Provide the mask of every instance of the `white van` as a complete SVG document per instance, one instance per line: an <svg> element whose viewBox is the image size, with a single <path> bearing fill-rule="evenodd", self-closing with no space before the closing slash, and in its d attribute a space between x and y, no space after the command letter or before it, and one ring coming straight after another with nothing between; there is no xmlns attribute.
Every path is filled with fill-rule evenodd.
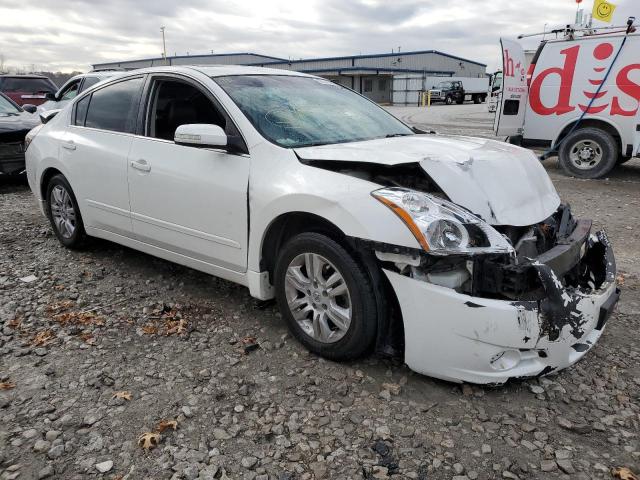
<svg viewBox="0 0 640 480"><path fill-rule="evenodd" d="M573 176L583 178L598 178L604 176L617 165L639 155L640 139L640 35L632 33L633 29L630 24L628 29L614 33L577 36L577 32L571 32L568 38L541 42L527 73L524 49L518 42L502 39L504 86L495 120L496 135L508 136L525 146L547 148L546 157L557 152L563 171Z"/></svg>

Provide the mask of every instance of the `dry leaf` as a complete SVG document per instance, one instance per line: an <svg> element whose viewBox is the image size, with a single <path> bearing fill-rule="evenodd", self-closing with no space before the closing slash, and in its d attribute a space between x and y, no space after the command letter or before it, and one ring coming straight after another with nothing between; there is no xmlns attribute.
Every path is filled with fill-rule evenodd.
<svg viewBox="0 0 640 480"><path fill-rule="evenodd" d="M118 391L113 394L112 397L113 398L123 399L128 401L132 400L132 396L130 392L128 391Z"/></svg>
<svg viewBox="0 0 640 480"><path fill-rule="evenodd" d="M142 327L143 334L144 333L149 335L156 334L158 330L158 329L155 325L149 324L147 324Z"/></svg>
<svg viewBox="0 0 640 480"><path fill-rule="evenodd" d="M22 317L18 316L16 316L16 317L9 321L7 325L10 328L15 329L19 328L22 322Z"/></svg>
<svg viewBox="0 0 640 480"><path fill-rule="evenodd" d="M621 273L619 274L618 274L616 278L618 286L624 286L625 282L625 275Z"/></svg>
<svg viewBox="0 0 640 480"><path fill-rule="evenodd" d="M104 319L92 312L65 312L53 316L54 320L64 326L65 325L73 324L74 325L91 325L100 326L104 325Z"/></svg>
<svg viewBox="0 0 640 480"><path fill-rule="evenodd" d="M156 432L161 433L170 428L174 430L176 430L178 425L176 420L164 420L160 421L156 428Z"/></svg>
<svg viewBox="0 0 640 480"><path fill-rule="evenodd" d="M66 300L58 302L48 305L47 312L52 315L57 314L63 311L65 311L73 307L76 304L71 300Z"/></svg>
<svg viewBox="0 0 640 480"><path fill-rule="evenodd" d="M184 318L176 321L168 320L165 324L165 328L164 335L168 336L175 334L180 335L186 332L187 326L187 322Z"/></svg>
<svg viewBox="0 0 640 480"><path fill-rule="evenodd" d="M56 285L52 288L57 291L61 291L65 289L65 286L63 285Z"/></svg>
<svg viewBox="0 0 640 480"><path fill-rule="evenodd" d="M80 337L86 344L93 345L95 344L95 339L93 335L89 333L82 333L80 336Z"/></svg>
<svg viewBox="0 0 640 480"><path fill-rule="evenodd" d="M255 337L251 336L248 336L242 339L242 343L246 345L247 344L255 344L257 340Z"/></svg>
<svg viewBox="0 0 640 480"><path fill-rule="evenodd" d="M55 334L50 330L44 330L39 332L38 332L34 338L30 343L34 346L45 346L55 338Z"/></svg>
<svg viewBox="0 0 640 480"><path fill-rule="evenodd" d="M155 447L159 444L161 437L159 433L146 432L139 436L138 440L138 444L144 449L148 451L149 450Z"/></svg>
<svg viewBox="0 0 640 480"><path fill-rule="evenodd" d="M617 467L612 470L612 474L614 478L618 478L622 480L639 480L638 478L629 468L625 467Z"/></svg>
<svg viewBox="0 0 640 480"><path fill-rule="evenodd" d="M0 390L9 390L15 388L16 384L10 381L6 381L8 382L0 382Z"/></svg>

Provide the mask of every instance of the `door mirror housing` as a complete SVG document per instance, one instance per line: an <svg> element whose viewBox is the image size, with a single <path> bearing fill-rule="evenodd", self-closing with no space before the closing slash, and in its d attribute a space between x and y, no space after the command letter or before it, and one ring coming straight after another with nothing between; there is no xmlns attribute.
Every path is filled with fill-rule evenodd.
<svg viewBox="0 0 640 480"><path fill-rule="evenodd" d="M42 124L46 124L47 123L58 114L61 110L62 109L53 109L55 110L50 110L42 112L39 116Z"/></svg>
<svg viewBox="0 0 640 480"><path fill-rule="evenodd" d="M31 104L24 104L23 106L22 104L22 109L27 112L32 114L37 112L37 108L35 105Z"/></svg>
<svg viewBox="0 0 640 480"><path fill-rule="evenodd" d="M174 136L175 143L181 145L199 147L227 147L228 143L228 138L225 132L220 126L212 124L185 124L179 126L176 130Z"/></svg>

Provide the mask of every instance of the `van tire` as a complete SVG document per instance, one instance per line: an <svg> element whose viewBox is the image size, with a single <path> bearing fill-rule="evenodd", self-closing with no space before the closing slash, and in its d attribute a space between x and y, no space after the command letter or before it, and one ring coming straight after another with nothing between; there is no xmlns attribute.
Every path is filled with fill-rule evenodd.
<svg viewBox="0 0 640 480"><path fill-rule="evenodd" d="M610 172L618 163L619 150L615 140L611 134L599 128L588 127L576 130L561 140L559 151L559 164L566 174L579 178L588 179L601 178Z"/></svg>

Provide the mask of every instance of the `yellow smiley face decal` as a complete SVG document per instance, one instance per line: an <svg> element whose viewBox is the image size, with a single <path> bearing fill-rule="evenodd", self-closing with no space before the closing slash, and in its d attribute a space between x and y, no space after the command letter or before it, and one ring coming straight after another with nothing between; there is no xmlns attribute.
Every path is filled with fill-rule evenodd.
<svg viewBox="0 0 640 480"><path fill-rule="evenodd" d="M601 3L597 8L598 14L603 17L606 17L610 15L612 11L611 9L611 5L607 3Z"/></svg>

